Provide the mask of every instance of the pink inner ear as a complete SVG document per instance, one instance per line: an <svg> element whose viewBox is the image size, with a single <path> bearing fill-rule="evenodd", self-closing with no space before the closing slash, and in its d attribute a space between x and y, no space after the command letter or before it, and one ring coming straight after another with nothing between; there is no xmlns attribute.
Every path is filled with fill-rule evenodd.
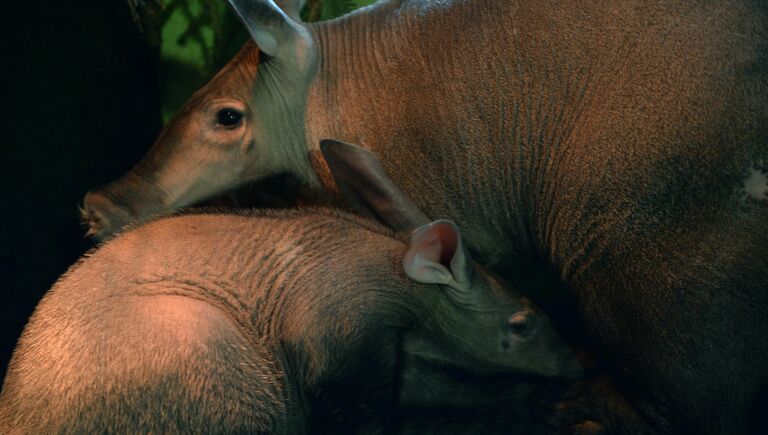
<svg viewBox="0 0 768 435"><path fill-rule="evenodd" d="M458 241L457 233L451 225L442 223L436 226L435 230L440 242L441 249L439 263L450 269L450 264L456 252Z"/></svg>

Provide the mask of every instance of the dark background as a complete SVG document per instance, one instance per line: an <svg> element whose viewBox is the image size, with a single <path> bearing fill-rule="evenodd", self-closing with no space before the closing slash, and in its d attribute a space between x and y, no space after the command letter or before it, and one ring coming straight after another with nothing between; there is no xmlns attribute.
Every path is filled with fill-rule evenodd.
<svg viewBox="0 0 768 435"><path fill-rule="evenodd" d="M0 185L2 192L0 199L0 379L4 378L8 362L23 327L38 301L62 273L94 244L83 237L84 231L79 222L77 207L86 191L111 180L125 172L144 155L161 128L160 101L157 79L157 55L133 22L126 2L119 0L82 0L75 2L9 2L0 9L1 46L0 87Z"/></svg>

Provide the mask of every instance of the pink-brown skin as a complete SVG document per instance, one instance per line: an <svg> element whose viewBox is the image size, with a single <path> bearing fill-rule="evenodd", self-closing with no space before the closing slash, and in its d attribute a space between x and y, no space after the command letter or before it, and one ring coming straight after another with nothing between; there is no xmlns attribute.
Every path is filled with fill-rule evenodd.
<svg viewBox="0 0 768 435"><path fill-rule="evenodd" d="M455 225L441 220L418 228L407 242L379 224L333 210L298 210L186 215L157 220L121 234L90 254L63 276L37 308L16 350L0 395L0 433L259 433L272 434L335 433L384 434L384 428L398 426L392 414L400 403L425 408L447 404L471 408L483 395L453 380L429 376L440 367L481 376L524 373L554 377L573 377L582 368L547 317L528 300L471 262ZM417 374L410 368L413 360L423 363Z"/></svg>
<svg viewBox="0 0 768 435"><path fill-rule="evenodd" d="M430 222L383 170L374 155L357 147L338 147L327 151L328 163L341 189L390 225L392 230L357 216L328 209L291 210L232 213L213 212L161 219L125 232L93 252L62 277L36 311L17 348L0 397L0 433L185 432L201 433L218 432L288 434L311 433L392 433L400 428L398 413L404 407L423 409L445 406L473 409L499 398L508 401L512 393L529 410L517 381L499 395L445 376L442 370L481 378L506 375L569 378L579 375L582 366L546 316L527 299L474 264L456 225L446 220ZM406 243L393 230L412 232Z"/></svg>
<svg viewBox="0 0 768 435"><path fill-rule="evenodd" d="M180 168L173 177L123 182L91 195L85 204L85 216L95 216L95 235L103 236L117 229L124 217L145 220L144 209L164 213L195 200L187 176L199 181L203 196L270 173L288 171L319 189L333 187L325 167L316 158L320 139L335 138L367 147L428 216L451 218L463 227L477 260L512 278L529 257L543 258L573 294L590 332L640 387L641 400L633 400L652 432L745 433L753 399L768 381L768 193L768 4L755 0L691 2L673 0L645 1L575 0L571 2L386 0L336 21L305 26L284 20L265 2L239 1L242 17L270 57L244 85L250 89L241 143L231 147L251 152L225 155L208 143L209 153L152 150L147 167ZM188 144L162 139L155 147L181 151ZM211 163L229 160L233 169L217 174ZM167 193L139 198L130 192L156 189ZM98 196L111 198L121 209L101 206ZM158 159L165 151L177 159ZM195 130L192 141L207 135ZM144 179L139 170L128 178ZM242 53L257 50L248 44Z"/></svg>

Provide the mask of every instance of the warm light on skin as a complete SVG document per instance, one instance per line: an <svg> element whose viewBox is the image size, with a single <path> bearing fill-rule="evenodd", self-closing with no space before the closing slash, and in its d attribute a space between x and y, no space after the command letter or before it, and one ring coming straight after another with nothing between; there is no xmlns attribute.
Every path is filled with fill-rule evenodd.
<svg viewBox="0 0 768 435"><path fill-rule="evenodd" d="M511 279L534 258L542 260L537 274L552 277L572 294L590 332L624 371L664 405L643 414L659 413L659 424L679 420L699 432L724 433L746 423L745 409L765 377L763 363L740 351L746 346L765 356L765 314L753 308L763 306L768 270L765 229L768 174L754 162L766 161L766 89L765 82L766 10L757 2L708 2L704 9L682 2L565 2L543 9L536 2L384 1L357 14L308 27L316 43L292 46L290 33L283 41L293 57L281 59L260 70L251 94L255 144L262 154L252 163L264 172L286 170L306 181L314 178L307 157L326 138L365 144L428 216L452 218L464 228L468 247L478 261ZM256 39L269 30L259 24L285 15L242 16ZM284 32L264 37L265 49L281 51L274 43L296 26L275 25ZM201 182L200 188L183 185L198 196L216 183ZM316 48L315 69L289 68L314 63L305 54ZM743 330L737 340L722 331ZM211 171L199 170L199 177L212 177Z"/></svg>

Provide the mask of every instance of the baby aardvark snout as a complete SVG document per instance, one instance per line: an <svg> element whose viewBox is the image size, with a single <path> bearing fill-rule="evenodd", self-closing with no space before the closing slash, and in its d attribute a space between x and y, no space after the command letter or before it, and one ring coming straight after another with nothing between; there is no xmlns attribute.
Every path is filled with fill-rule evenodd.
<svg viewBox="0 0 768 435"><path fill-rule="evenodd" d="M583 375L584 365L580 357L570 345L566 343L558 333L548 316L531 305L525 304L507 317L505 337L501 343L502 349L512 357L519 357L523 355L547 355L543 358L537 358L535 362L523 360L533 372L549 377L555 377L565 379L574 379Z"/></svg>

